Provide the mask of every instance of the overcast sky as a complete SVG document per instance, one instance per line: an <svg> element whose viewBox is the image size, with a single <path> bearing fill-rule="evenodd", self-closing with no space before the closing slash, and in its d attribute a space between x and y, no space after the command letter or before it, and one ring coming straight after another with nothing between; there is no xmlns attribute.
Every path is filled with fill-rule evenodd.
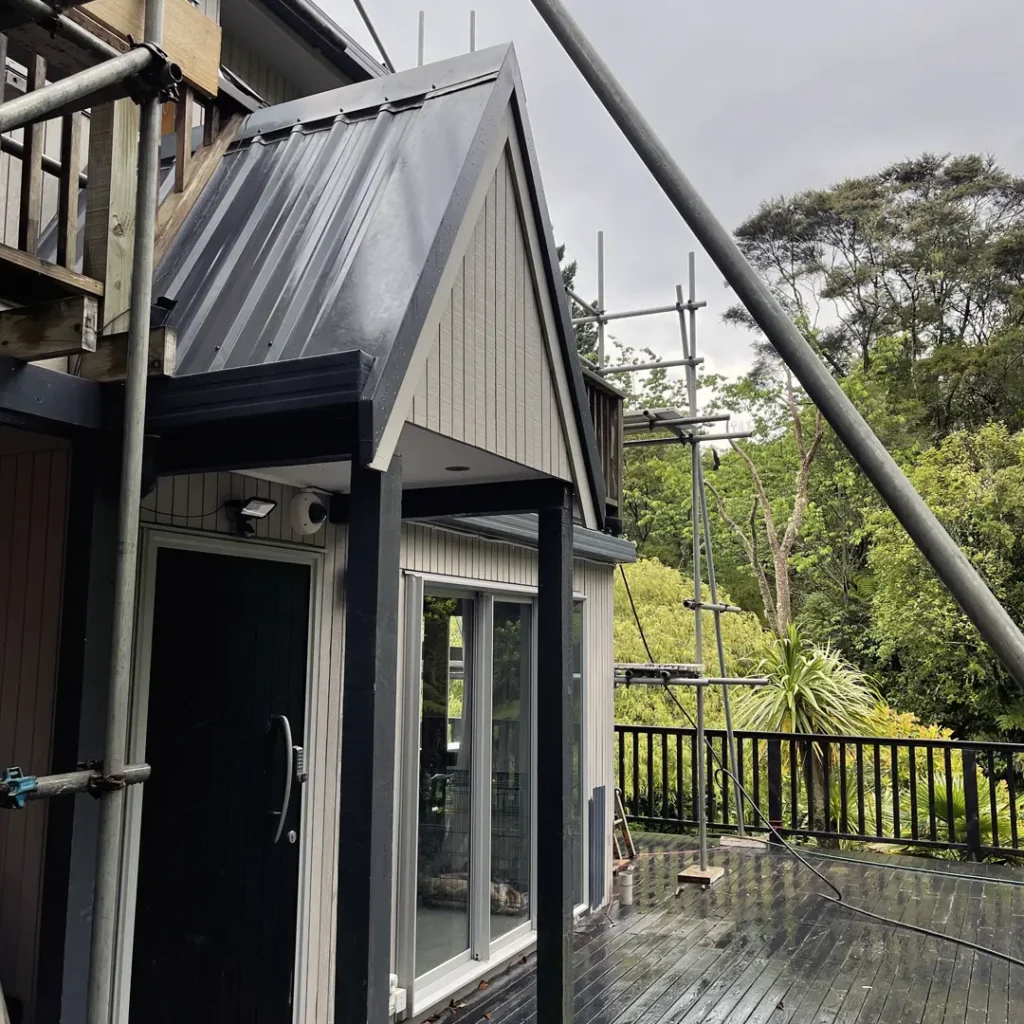
<svg viewBox="0 0 1024 1024"><path fill-rule="evenodd" d="M991 152L1009 169L1024 174L1024 61L1024 4L1019 0L657 0L566 0L567 4L722 221L732 230L765 198L831 183L924 151ZM606 234L606 302L610 310L671 303L693 238L526 0L363 0L399 70L416 64L417 10L426 9L426 60L440 60L468 50L469 10L477 9L478 48L512 40L517 47L555 235L581 263L577 286L585 297L596 296L596 232ZM698 254L698 297L708 300L698 337L710 371L737 375L749 365L748 335L719 321L731 298L713 264ZM624 342L669 356L679 354L678 327L669 316L627 322L609 329ZM318 0L331 17L376 53L351 0Z"/></svg>

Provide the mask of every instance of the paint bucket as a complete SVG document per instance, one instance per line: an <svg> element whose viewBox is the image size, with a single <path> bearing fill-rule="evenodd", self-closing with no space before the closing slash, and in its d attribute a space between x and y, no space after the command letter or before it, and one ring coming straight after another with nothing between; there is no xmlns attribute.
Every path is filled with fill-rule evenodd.
<svg viewBox="0 0 1024 1024"><path fill-rule="evenodd" d="M618 874L620 905L624 906L631 906L633 903L633 869L631 867Z"/></svg>

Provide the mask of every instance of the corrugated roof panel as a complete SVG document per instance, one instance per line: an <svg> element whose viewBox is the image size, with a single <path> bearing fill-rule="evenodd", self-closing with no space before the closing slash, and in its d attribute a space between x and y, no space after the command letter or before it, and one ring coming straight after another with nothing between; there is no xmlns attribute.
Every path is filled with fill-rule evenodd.
<svg viewBox="0 0 1024 1024"><path fill-rule="evenodd" d="M490 78L460 89L383 105L351 121L344 114L325 121L321 101L311 106L320 120L262 134L249 132L227 155L159 268L155 292L177 302L168 319L178 334L178 376L359 349L376 358L386 357L443 222L454 189L465 165L494 83Z"/></svg>

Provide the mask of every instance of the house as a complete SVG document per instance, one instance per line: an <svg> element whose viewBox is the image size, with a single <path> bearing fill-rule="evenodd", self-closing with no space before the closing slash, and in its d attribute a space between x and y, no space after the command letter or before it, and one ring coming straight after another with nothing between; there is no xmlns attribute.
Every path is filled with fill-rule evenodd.
<svg viewBox="0 0 1024 1024"><path fill-rule="evenodd" d="M514 51L504 46L391 75L304 0L212 0L188 12L168 0L168 16L209 35L211 51L184 67L187 89L167 115L158 231L131 699L127 708L128 762L152 765L149 780L126 789L110 1021L373 1021L422 1018L537 947L543 997L553 1007L565 995L572 916L606 904L611 883L613 569L635 553L617 534L622 395L579 364ZM74 167L63 144L48 156L58 189L9 190L4 219L18 228L0 249L0 347L0 432L0 735L0 762L40 776L101 758L111 709L106 708L116 551L126 283L117 207L130 191L115 158L131 100L97 106ZM85 1021L99 801L67 796L0 813L0 984L30 1022ZM14 69L30 67L31 45L49 57L51 78L76 68L37 25L7 20ZM85 130L72 115L6 147L5 160L42 181L41 143ZM26 196L40 215L25 244ZM91 315L97 337L90 352L82 341Z"/></svg>

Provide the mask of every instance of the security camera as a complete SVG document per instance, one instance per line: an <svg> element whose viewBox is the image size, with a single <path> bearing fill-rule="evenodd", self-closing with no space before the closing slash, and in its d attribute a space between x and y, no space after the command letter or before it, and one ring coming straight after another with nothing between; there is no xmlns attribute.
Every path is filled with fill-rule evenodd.
<svg viewBox="0 0 1024 1024"><path fill-rule="evenodd" d="M323 526L327 518L327 507L325 503L317 493L307 490L294 495L290 505L290 519L292 530L296 533L302 535L311 535L317 533Z"/></svg>

